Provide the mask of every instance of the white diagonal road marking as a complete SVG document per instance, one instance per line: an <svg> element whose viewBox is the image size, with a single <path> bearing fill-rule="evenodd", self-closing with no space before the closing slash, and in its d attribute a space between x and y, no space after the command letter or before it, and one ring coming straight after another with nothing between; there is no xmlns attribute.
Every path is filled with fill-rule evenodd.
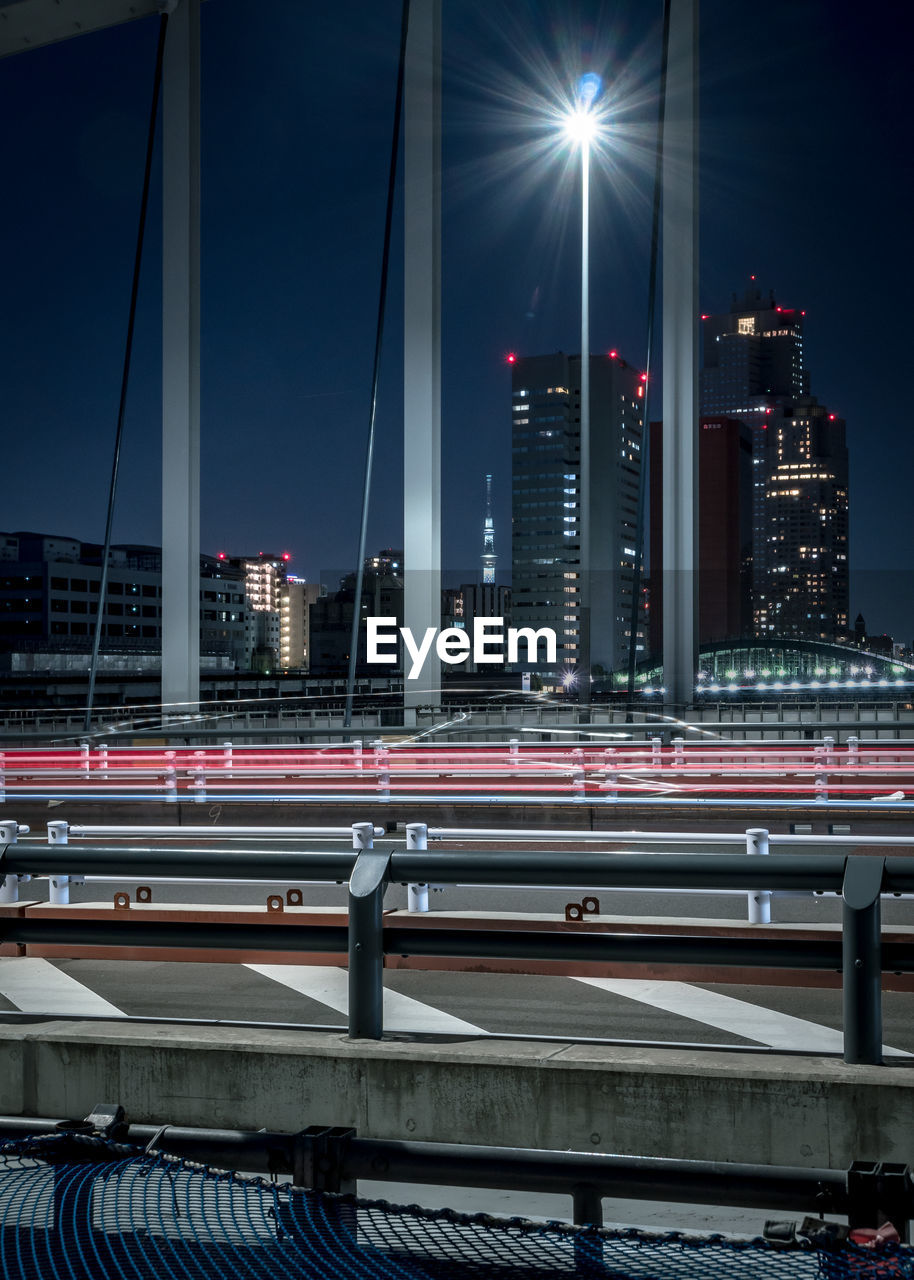
<svg viewBox="0 0 914 1280"><path fill-rule="evenodd" d="M32 1013L69 1015L126 1016L123 1011L69 975L56 968L50 961L40 958L21 957L0 959L0 993L23 1012Z"/></svg>
<svg viewBox="0 0 914 1280"><path fill-rule="evenodd" d="M670 981L577 977L575 980L775 1048L817 1052L842 1052L844 1035L841 1031L686 983ZM913 1056L904 1051L884 1046L884 1052L901 1056Z"/></svg>
<svg viewBox="0 0 914 1280"><path fill-rule="evenodd" d="M339 968L328 966L252 964L245 967L344 1014L348 1013L348 971ZM386 988L383 995L383 1017L385 1029L392 1031L420 1031L444 1033L485 1034L482 1028L434 1007Z"/></svg>

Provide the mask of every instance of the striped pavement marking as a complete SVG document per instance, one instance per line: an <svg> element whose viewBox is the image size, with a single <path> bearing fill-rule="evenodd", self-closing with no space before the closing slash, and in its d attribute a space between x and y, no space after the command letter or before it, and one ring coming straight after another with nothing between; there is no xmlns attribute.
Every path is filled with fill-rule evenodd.
<svg viewBox="0 0 914 1280"><path fill-rule="evenodd" d="M343 1014L348 1014L348 971L331 966L277 965L248 963L245 967L331 1008ZM487 1034L483 1028L434 1007L392 990L385 989L383 997L383 1017L385 1030L394 1031L444 1033Z"/></svg>
<svg viewBox="0 0 914 1280"><path fill-rule="evenodd" d="M686 983L671 981L574 977L574 980L731 1033L773 1048L811 1052L843 1052L843 1035L841 1031ZM884 1053L907 1057L913 1055L884 1045Z"/></svg>
<svg viewBox="0 0 914 1280"><path fill-rule="evenodd" d="M74 978L58 969L48 959L20 957L0 960L0 993L21 1011L28 1013L126 1017L123 1011Z"/></svg>

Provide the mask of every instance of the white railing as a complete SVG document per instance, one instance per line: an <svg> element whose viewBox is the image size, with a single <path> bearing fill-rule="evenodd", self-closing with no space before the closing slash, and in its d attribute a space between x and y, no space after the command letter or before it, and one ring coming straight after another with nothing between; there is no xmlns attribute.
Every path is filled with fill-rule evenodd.
<svg viewBox="0 0 914 1280"><path fill-rule="evenodd" d="M914 793L914 743L861 743L853 736L843 745L827 736L819 743L779 744L686 742L679 736L667 747L657 737L649 744L603 745L520 744L517 740L481 745L371 742L319 747L239 746L227 741L215 748L89 747L3 750L0 754L0 802L98 799L203 803L211 802L392 801L464 804L496 800L527 804L612 804L623 801L689 804L697 801L781 804L903 802Z"/></svg>
<svg viewBox="0 0 914 1280"><path fill-rule="evenodd" d="M472 828L429 826L424 823L409 823L404 830L407 851L427 851L429 844L444 841L496 843L526 841L535 843L624 844L627 852L653 845L690 845L701 849L710 845L743 848L747 854L768 855L772 845L824 847L829 850L866 845L914 847L914 836L876 836L780 834L761 827L738 832L580 831L513 828ZM71 840L87 839L140 842L179 839L189 847L199 842L267 839L299 842L304 839L351 840L353 849L361 849L367 828L377 837L383 837L386 829L361 822L340 826L291 827L73 824L60 820L47 822L47 844L70 845ZM70 885L113 882L106 876L50 875L49 901L62 906L70 902ZM748 923L771 923L771 890L746 890ZM412 913L429 911L429 889L443 886L424 884L408 884L408 908ZM16 844L19 835L29 835L30 828L11 821L0 822L0 845ZM19 878L9 875L0 881L0 905L17 903ZM191 881L196 885L228 885L252 882L225 877ZM701 888L687 891L703 895L742 894L742 890ZM564 883L547 888L588 892L589 886ZM777 891L773 896L812 897L811 892ZM169 877L152 877L156 883L177 883ZM638 893L664 892L645 885ZM387 839L397 842L404 838L389 833Z"/></svg>

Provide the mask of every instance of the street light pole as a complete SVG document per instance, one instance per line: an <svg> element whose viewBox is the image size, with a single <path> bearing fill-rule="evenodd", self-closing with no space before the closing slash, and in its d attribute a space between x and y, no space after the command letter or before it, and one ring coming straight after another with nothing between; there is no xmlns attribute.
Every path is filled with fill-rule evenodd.
<svg viewBox="0 0 914 1280"><path fill-rule="evenodd" d="M584 134L581 139L582 227L581 284L581 348L580 403L579 494L579 652L578 702L585 705L590 704L591 638L591 583L590 562L591 558L590 422L590 367L589 266L589 186L590 152L589 137Z"/></svg>
<svg viewBox="0 0 914 1280"><path fill-rule="evenodd" d="M579 491L578 534L579 552L578 635L578 702L589 706L591 698L591 542L590 389L589 244L590 142L596 126L593 106L602 86L601 78L592 72L580 77L577 87L577 107L567 121L568 133L580 142L581 151L582 239L581 268L581 332L580 411L578 487Z"/></svg>

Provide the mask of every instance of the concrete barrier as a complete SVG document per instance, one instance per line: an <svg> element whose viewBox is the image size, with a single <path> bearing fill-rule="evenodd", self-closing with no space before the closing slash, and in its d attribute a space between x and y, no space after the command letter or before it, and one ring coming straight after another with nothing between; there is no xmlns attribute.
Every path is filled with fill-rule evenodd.
<svg viewBox="0 0 914 1280"><path fill-rule="evenodd" d="M352 1041L332 1033L161 1025L49 1021L38 1024L0 1025L0 1114L83 1117L100 1100L122 1103L134 1122L295 1131L311 1123L352 1125L365 1137L446 1141L698 1159L842 1168L856 1159L914 1162L914 1070L909 1065L851 1066L833 1060L518 1041L484 1041L437 1037L434 1043L402 1035L379 1042Z"/></svg>

